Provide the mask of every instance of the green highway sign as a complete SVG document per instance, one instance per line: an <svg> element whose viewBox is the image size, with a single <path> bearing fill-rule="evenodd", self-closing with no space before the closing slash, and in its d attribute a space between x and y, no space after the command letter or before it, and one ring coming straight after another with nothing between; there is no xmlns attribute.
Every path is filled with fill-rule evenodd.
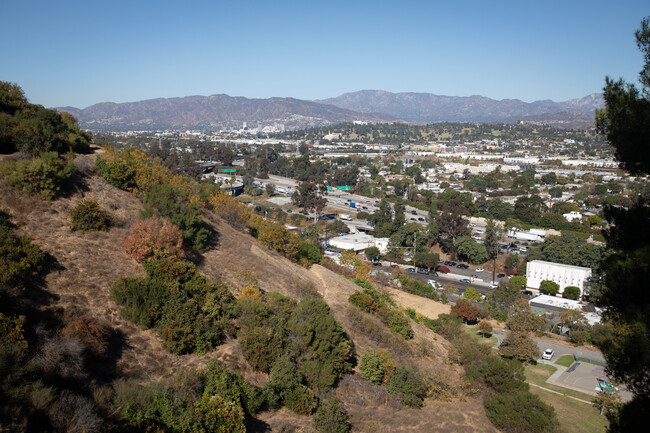
<svg viewBox="0 0 650 433"><path fill-rule="evenodd" d="M349 190L351 189L350 186L337 186L336 189L339 190Z"/></svg>
<svg viewBox="0 0 650 433"><path fill-rule="evenodd" d="M333 187L329 186L326 187L327 191L332 191L333 189Z"/></svg>
<svg viewBox="0 0 650 433"><path fill-rule="evenodd" d="M224 173L235 173L236 171L237 170L233 168L231 169L221 169L221 172Z"/></svg>

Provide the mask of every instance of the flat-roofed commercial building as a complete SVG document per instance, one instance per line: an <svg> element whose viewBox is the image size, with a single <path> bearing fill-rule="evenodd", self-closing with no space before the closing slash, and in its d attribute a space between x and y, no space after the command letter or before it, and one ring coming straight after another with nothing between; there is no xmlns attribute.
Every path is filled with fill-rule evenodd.
<svg viewBox="0 0 650 433"><path fill-rule="evenodd" d="M539 289L541 282L545 280L553 281L560 286L559 293L563 293L564 289L569 286L577 286L580 290L580 296L583 296L585 282L590 277L592 272L590 268L562 264L538 260L534 260L527 263L527 269L526 274L527 282L527 286L532 288Z"/></svg>

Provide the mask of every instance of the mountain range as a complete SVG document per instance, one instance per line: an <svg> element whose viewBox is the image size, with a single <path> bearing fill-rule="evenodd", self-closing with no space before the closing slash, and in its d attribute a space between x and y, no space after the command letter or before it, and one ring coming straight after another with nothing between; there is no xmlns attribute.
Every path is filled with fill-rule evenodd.
<svg viewBox="0 0 650 433"><path fill-rule="evenodd" d="M102 102L83 109L72 107L61 107L56 109L68 112L78 119L82 128L94 130L124 130L181 129L185 128L209 130L239 127L245 122L253 126L282 125L288 129L292 129L327 125L348 121L430 123L445 121L500 122L528 121L568 128L593 128L594 110L603 106L602 94L593 94L582 98L559 102L544 100L529 103L515 99L496 100L482 96L459 97L438 95L427 93L394 93L378 90L362 90L323 100L312 101L289 98L252 99L243 97L233 97L223 94L207 96L192 96L173 98L161 98L125 103Z"/></svg>

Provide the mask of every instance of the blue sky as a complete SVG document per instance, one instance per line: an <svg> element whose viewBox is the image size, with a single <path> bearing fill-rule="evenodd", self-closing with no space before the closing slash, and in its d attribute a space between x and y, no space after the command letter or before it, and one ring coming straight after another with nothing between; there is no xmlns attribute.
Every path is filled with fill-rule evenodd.
<svg viewBox="0 0 650 433"><path fill-rule="evenodd" d="M29 101L47 106L72 106L83 108L98 102L125 102L161 97L220 94L258 98L277 96L305 99L321 99L363 89L379 89L394 92L423 92L455 96L482 95L496 99L515 98L529 102L542 99L562 101L602 91L605 75L636 82L643 61L633 36L643 17L650 15L649 0L479 1L305 1L172 1L158 0L70 1L2 0L0 34L0 80L16 82L25 90Z"/></svg>

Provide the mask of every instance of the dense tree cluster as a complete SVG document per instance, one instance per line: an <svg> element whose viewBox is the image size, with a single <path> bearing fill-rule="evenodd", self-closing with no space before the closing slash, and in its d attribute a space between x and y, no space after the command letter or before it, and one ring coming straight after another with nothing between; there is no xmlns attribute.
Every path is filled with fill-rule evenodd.
<svg viewBox="0 0 650 433"><path fill-rule="evenodd" d="M0 153L11 153L17 150L32 156L38 155L43 152L53 151L60 154L70 152L84 153L89 152L90 134L79 129L76 118L67 113L60 113L55 110L47 109L42 106L29 103L22 89L15 83L0 81Z"/></svg>

